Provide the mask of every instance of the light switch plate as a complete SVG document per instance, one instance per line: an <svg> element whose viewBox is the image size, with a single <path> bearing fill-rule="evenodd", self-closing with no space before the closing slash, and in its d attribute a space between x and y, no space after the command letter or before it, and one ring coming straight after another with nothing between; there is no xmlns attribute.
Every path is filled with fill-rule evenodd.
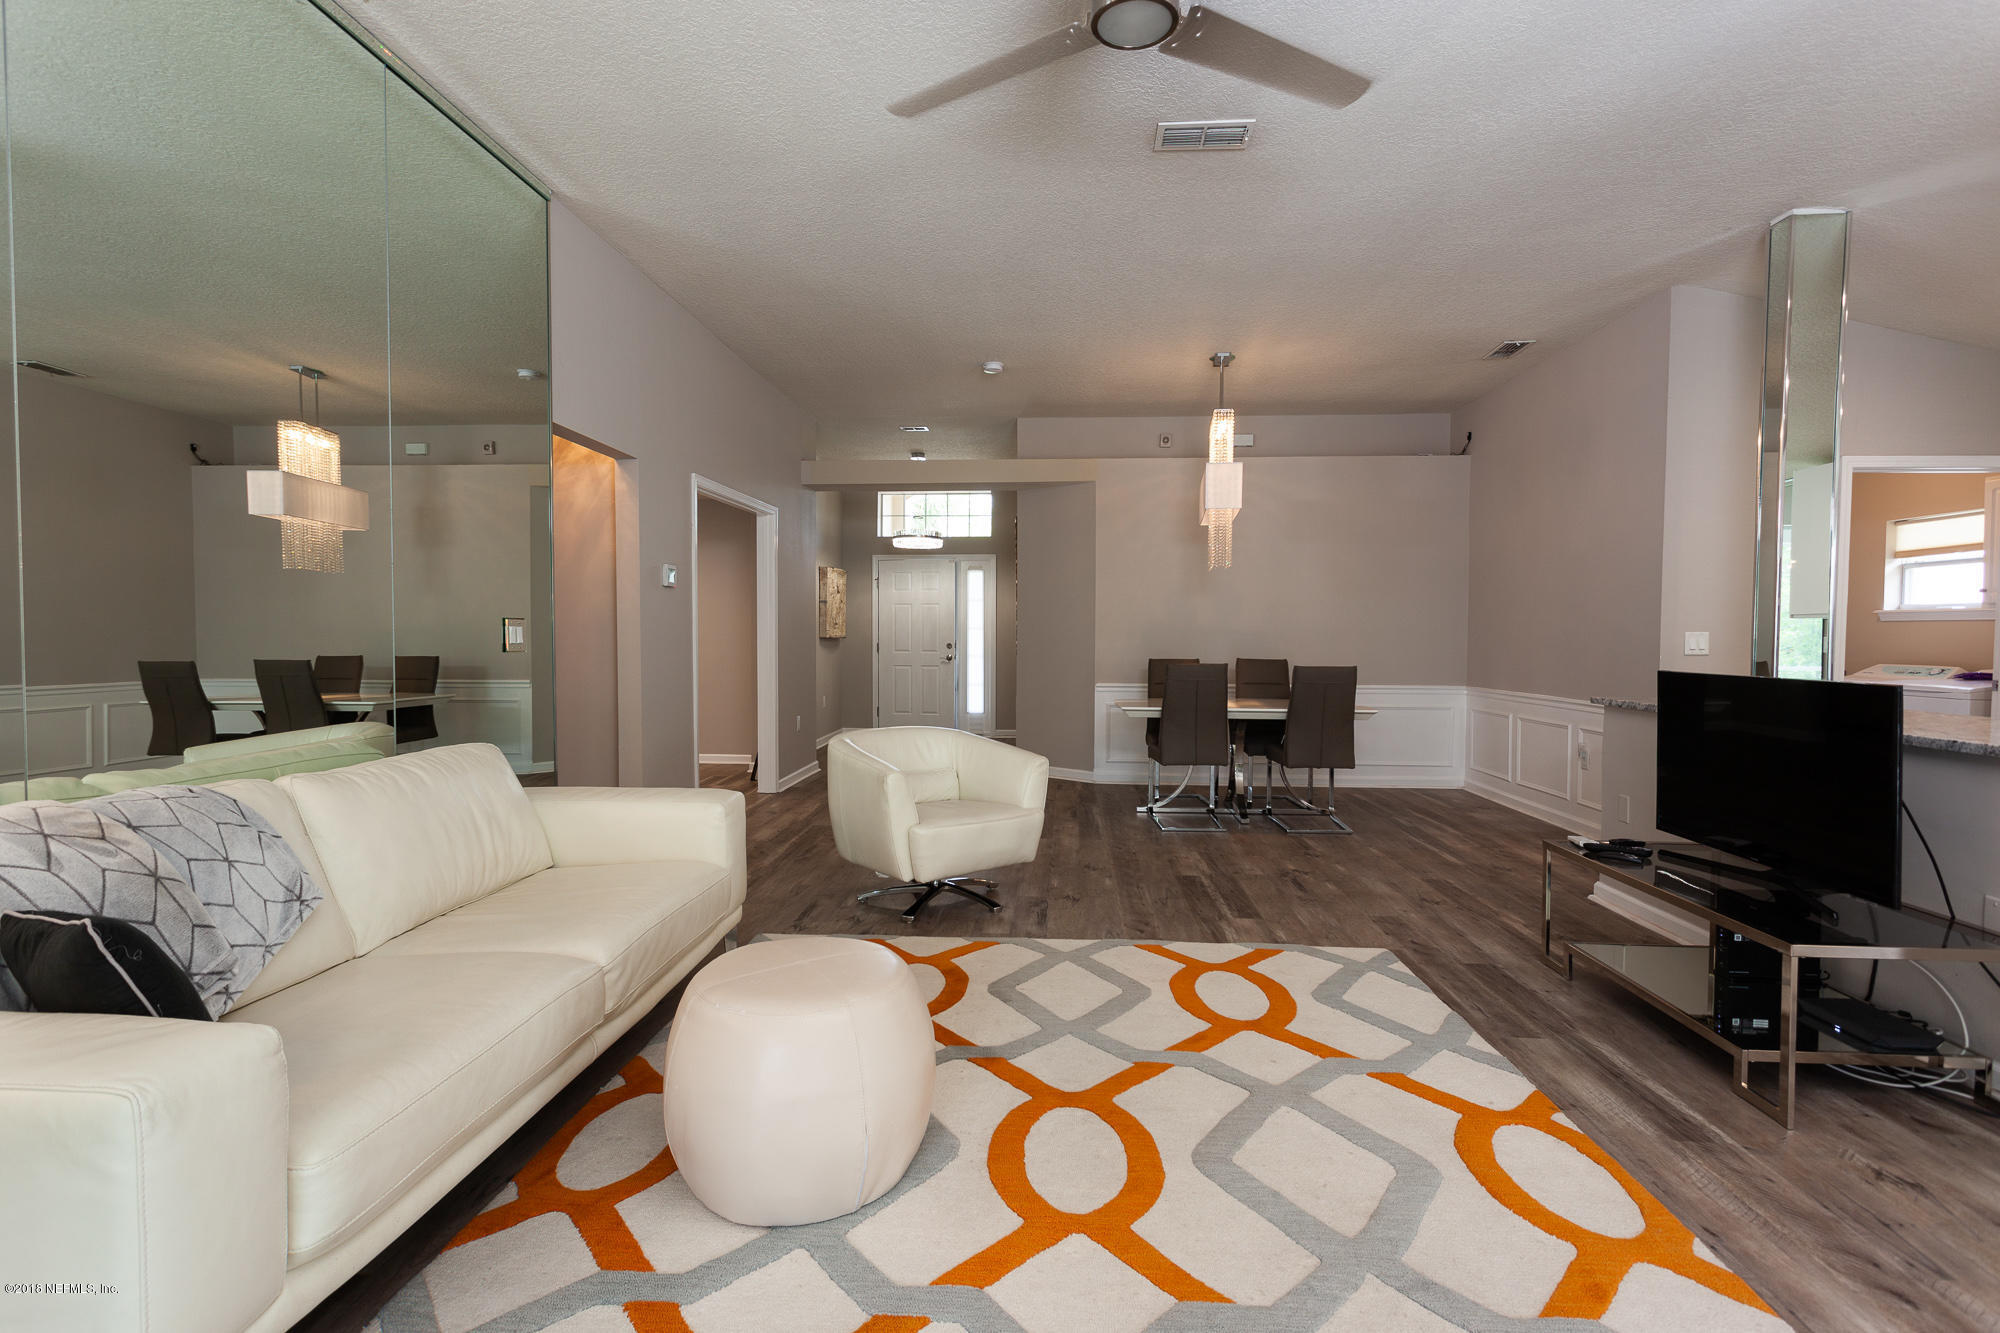
<svg viewBox="0 0 2000 1333"><path fill-rule="evenodd" d="M678 572L676 564L663 564L661 568L661 586L667 588L673 588L677 587Z"/></svg>
<svg viewBox="0 0 2000 1333"><path fill-rule="evenodd" d="M1709 656L1709 631L1690 631L1685 633L1684 656Z"/></svg>

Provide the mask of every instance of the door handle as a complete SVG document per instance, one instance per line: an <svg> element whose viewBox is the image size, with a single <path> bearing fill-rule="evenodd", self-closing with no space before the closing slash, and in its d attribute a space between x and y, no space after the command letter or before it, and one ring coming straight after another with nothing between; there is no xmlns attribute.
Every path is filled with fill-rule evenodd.
<svg viewBox="0 0 2000 1333"><path fill-rule="evenodd" d="M947 641L945 645L945 653L944 662L948 664L955 662L955 644L951 641Z"/></svg>

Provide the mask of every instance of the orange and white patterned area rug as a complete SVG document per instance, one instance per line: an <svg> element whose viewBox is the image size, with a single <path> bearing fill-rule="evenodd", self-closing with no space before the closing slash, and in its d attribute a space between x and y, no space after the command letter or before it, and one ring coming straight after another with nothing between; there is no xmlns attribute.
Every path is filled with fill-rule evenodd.
<svg viewBox="0 0 2000 1333"><path fill-rule="evenodd" d="M930 1000L940 1058L931 1130L903 1182L872 1206L823 1224L762 1230L713 1217L685 1190L664 1143L660 1094L664 1036L626 1067L370 1326L382 1333L807 1333L1253 1331L1352 1333L1611 1329L1626 1333L1769 1333L1786 1327L1742 1280L1386 950L1144 942L901 938L879 942L909 961Z"/></svg>

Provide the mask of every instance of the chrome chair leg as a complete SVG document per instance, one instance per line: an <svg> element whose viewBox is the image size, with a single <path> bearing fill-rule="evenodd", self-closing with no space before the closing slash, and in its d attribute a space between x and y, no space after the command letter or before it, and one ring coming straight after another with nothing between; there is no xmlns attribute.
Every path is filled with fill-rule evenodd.
<svg viewBox="0 0 2000 1333"><path fill-rule="evenodd" d="M1329 826L1296 826L1289 824L1274 811L1268 786L1266 806L1261 814L1287 834L1316 835L1351 835L1355 831L1346 822L1338 817L1332 804L1333 784L1332 772L1329 771L1328 803L1325 807L1316 806L1310 799L1301 799L1292 786L1288 770L1279 765L1282 779L1287 789L1285 799L1306 812L1305 818L1324 818ZM1308 798L1313 792L1310 769L1308 775Z"/></svg>
<svg viewBox="0 0 2000 1333"><path fill-rule="evenodd" d="M1138 807L1138 812L1148 817L1163 832L1186 832L1227 831L1217 813L1217 776L1215 765L1208 766L1208 794L1205 804L1198 795L1192 797L1194 805L1176 805L1191 781L1197 764L1189 766L1180 783L1163 798L1158 793L1160 765L1152 761L1150 769L1147 804ZM1191 825L1174 825L1164 821L1171 819L1193 818L1207 822Z"/></svg>
<svg viewBox="0 0 2000 1333"><path fill-rule="evenodd" d="M863 902L889 894L914 893L918 896L899 913L905 922L913 922L921 909L941 894L954 893L982 904L991 912L999 912L1004 905L977 889L997 888L996 882L989 879L966 876L959 876L924 882L911 882L868 891L857 895L856 902Z"/></svg>
<svg viewBox="0 0 2000 1333"><path fill-rule="evenodd" d="M1174 806L1169 803L1178 798L1192 777L1194 766L1190 766L1187 777L1166 799L1145 810L1157 828L1164 832L1228 832L1218 810L1218 774L1214 765L1208 765L1208 793L1204 803L1197 797L1195 806ZM1165 821L1171 819L1192 819L1199 822L1189 824L1170 824Z"/></svg>

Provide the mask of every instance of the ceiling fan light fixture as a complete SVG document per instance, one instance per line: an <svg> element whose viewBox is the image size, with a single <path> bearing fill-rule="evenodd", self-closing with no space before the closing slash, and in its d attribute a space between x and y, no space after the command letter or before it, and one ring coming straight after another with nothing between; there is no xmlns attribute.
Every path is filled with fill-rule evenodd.
<svg viewBox="0 0 2000 1333"><path fill-rule="evenodd" d="M1100 44L1118 50L1142 50L1156 46L1171 36L1180 24L1181 15L1177 7L1168 0L1109 0L1092 11L1091 32Z"/></svg>

